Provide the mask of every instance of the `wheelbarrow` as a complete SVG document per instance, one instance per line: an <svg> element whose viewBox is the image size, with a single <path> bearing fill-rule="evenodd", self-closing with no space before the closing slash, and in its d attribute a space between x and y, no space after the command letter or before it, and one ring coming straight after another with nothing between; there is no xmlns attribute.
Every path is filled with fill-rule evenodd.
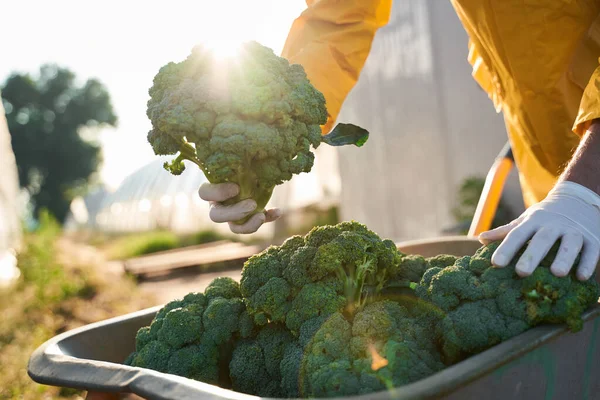
<svg viewBox="0 0 600 400"><path fill-rule="evenodd" d="M514 166L514 159L510 143L507 142L492 165L487 175L482 193L479 200L475 213L468 232L468 237L476 237L481 233L490 229L498 207L506 181L510 173Z"/></svg>
<svg viewBox="0 0 600 400"><path fill-rule="evenodd" d="M600 393L600 316L600 306L596 305L583 315L584 329L572 334L562 325L549 325L537 327L419 381L388 391L347 398L352 400L457 399L521 399L525 400L576 399L600 399ZM40 346L30 358L28 373L37 383L103 392L133 393L147 399L202 399L219 400L226 399L249 400L258 398L196 381L147 369L128 366L121 364L134 349L135 335L138 329L149 324L160 307L149 309L85 326L59 335ZM460 256L474 253L480 246L475 236L490 227L504 184L513 164L510 147L506 147L491 168L468 236L439 238L398 243L399 249L408 254L420 254L427 257L445 253Z"/></svg>

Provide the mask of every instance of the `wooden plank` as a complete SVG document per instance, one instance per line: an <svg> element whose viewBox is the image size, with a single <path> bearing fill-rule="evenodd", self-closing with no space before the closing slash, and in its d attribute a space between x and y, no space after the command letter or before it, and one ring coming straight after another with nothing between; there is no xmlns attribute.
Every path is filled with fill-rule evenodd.
<svg viewBox="0 0 600 400"><path fill-rule="evenodd" d="M196 247L158 253L129 260L124 263L124 267L127 272L134 274L140 274L165 271L181 268L200 265L206 265L228 261L244 260L264 249L260 246L247 246L243 244L234 242L228 242L210 246L205 246L201 248Z"/></svg>
<svg viewBox="0 0 600 400"><path fill-rule="evenodd" d="M152 253L131 258L124 261L134 261L147 259L152 258L159 256L164 255L175 253L179 253L183 251L187 251L200 249L204 249L222 245L225 244L236 243L229 240L220 240L217 241L196 245L177 248Z"/></svg>
<svg viewBox="0 0 600 400"><path fill-rule="evenodd" d="M207 246L200 248L183 248L171 250L163 252L159 252L140 257L138 257L125 261L130 265L138 265L162 263L167 263L170 261L168 260L191 258L195 257L199 252L210 251L214 249L225 248L232 249L245 246L243 244L232 242L228 242L224 243L221 243L217 245Z"/></svg>

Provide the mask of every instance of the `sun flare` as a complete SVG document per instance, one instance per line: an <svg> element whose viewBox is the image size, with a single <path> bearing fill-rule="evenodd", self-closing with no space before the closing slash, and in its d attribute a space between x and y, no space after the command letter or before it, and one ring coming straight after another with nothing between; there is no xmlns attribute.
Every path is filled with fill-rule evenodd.
<svg viewBox="0 0 600 400"><path fill-rule="evenodd" d="M213 40L208 40L202 43L207 48L212 51L215 56L220 59L230 59L234 58L239 54L239 50L244 41L240 40L230 40L217 39Z"/></svg>

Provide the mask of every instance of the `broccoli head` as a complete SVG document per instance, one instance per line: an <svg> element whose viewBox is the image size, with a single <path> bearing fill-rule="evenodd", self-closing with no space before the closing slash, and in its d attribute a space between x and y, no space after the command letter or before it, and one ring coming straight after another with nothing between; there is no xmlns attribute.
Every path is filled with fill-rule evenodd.
<svg viewBox="0 0 600 400"><path fill-rule="evenodd" d="M391 240L384 240L358 222L345 222L334 226L316 227L304 237L296 236L289 239L280 246L273 246L259 254L252 256L243 267L240 289L247 304L249 313L255 316L256 323L277 322L285 324L294 334L298 334L300 328L305 321L315 317L328 315L340 311L352 314L353 309L361 307L369 297L375 296L385 285L388 270L392 270L400 260L400 254Z"/></svg>
<svg viewBox="0 0 600 400"><path fill-rule="evenodd" d="M418 296L439 310L442 351L446 363L451 364L471 355L482 351L542 323L565 323L575 332L583 327L581 316L584 311L598 300L599 287L594 278L581 283L573 274L562 278L554 276L550 270L550 266L556 255L559 244L558 242L536 269L533 274L525 278L519 277L515 271L516 262L524 250L523 248L506 268L497 268L492 265L491 256L500 243L496 242L479 249L474 255L458 258L452 265L432 267L425 272L420 283L416 289Z"/></svg>
<svg viewBox="0 0 600 400"><path fill-rule="evenodd" d="M136 349L128 358L126 364L133 366L153 369L161 372L170 373L215 384L228 385L228 370L222 371L222 365L233 347L235 340L252 335L253 329L251 320L246 313L244 304L239 292L239 284L230 278L218 278L207 287L204 293L190 293L180 300L176 300L167 304L157 313L150 326L141 328L136 335Z"/></svg>
<svg viewBox="0 0 600 400"><path fill-rule="evenodd" d="M164 65L155 76L147 107L147 114L152 124L148 139L157 155L178 155L173 161L165 164L166 169L176 175L181 174L185 167L182 161L187 160L199 166L211 183L233 182L240 186L240 193L227 204L250 198L257 202L257 212L262 212L275 186L291 179L293 175L312 170L314 158L311 148L317 148L322 142L336 146L351 144L362 146L369 136L364 129L348 124L339 124L328 135L322 136L320 127L328 120L324 96L310 83L302 66L289 64L286 59L276 56L273 51L255 42L249 42L241 46L238 56L233 60L218 59L210 50L197 45L185 61Z"/></svg>
<svg viewBox="0 0 600 400"><path fill-rule="evenodd" d="M298 373L298 378L287 377L286 381L299 383L294 392L300 393L305 397L338 397L359 394L364 394L389 389L419 380L445 368L434 342L434 331L419 320L426 310L414 308L411 310L394 301L383 300L373 302L366 305L350 317L341 313L335 313L328 317L307 322L310 340L303 340L301 335L299 344L304 351L287 354L286 365L299 365L298 369L291 372ZM294 363L289 359L294 356L302 358Z"/></svg>

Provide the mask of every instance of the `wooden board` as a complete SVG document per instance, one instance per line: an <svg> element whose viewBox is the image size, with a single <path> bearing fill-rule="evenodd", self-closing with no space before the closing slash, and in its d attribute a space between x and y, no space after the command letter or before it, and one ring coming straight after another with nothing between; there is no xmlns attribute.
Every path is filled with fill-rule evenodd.
<svg viewBox="0 0 600 400"><path fill-rule="evenodd" d="M124 268L126 272L136 275L159 272L169 271L175 269L196 266L214 264L223 262L238 261L244 260L264 249L260 246L249 246L241 243L226 241L220 241L202 245L165 251L152 254L127 260L124 263Z"/></svg>

